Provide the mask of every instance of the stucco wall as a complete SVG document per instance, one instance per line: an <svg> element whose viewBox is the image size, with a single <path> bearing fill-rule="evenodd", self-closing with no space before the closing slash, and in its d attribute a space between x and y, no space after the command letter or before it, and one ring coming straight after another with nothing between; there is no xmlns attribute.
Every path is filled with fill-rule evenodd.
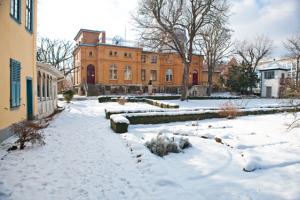
<svg viewBox="0 0 300 200"><path fill-rule="evenodd" d="M6 128L13 123L26 119L27 114L26 109L26 77L32 78L33 82L33 92L34 100L33 98L34 105L33 109L35 115L37 111L36 86L36 63L35 61L36 37L37 19L36 21L37 11L37 0L34 1L33 29L34 29L33 33L28 32L25 28L25 7L26 3L25 0L21 0L21 23L16 22L10 15L10 1L1 1L0 8L0 22L1 26L0 31L0 66L1 70L0 77L0 129ZM21 62L21 106L12 110L10 107L10 57Z"/></svg>

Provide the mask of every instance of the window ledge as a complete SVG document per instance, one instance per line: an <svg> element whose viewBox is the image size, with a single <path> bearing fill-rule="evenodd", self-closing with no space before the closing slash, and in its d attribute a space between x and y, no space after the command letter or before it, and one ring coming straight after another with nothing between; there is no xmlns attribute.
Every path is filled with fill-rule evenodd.
<svg viewBox="0 0 300 200"><path fill-rule="evenodd" d="M15 17L10 14L10 16L17 24L21 25L22 23L20 22L22 21L15 18Z"/></svg>

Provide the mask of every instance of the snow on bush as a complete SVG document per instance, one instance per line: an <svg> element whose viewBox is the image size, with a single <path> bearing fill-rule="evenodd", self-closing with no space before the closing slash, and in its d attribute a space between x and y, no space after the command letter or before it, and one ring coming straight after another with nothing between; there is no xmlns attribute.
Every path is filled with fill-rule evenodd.
<svg viewBox="0 0 300 200"><path fill-rule="evenodd" d="M152 153L161 157L162 157L168 154L169 153L178 153L182 151L182 150L191 146L191 145L188 139L186 138L181 137L179 138L172 137L168 137L164 134L160 132L157 136L150 141L146 142L145 145Z"/></svg>
<svg viewBox="0 0 300 200"><path fill-rule="evenodd" d="M246 172L251 172L261 168L260 161L261 163L261 159L259 157L255 157L251 156L252 157L245 158L245 161L243 169Z"/></svg>

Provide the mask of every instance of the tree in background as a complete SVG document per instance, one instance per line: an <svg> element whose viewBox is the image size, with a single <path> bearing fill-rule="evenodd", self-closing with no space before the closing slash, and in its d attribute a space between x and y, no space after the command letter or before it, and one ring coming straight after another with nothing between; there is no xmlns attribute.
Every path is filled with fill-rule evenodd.
<svg viewBox="0 0 300 200"><path fill-rule="evenodd" d="M248 74L250 77L246 78L252 83L256 82L254 81L257 79L253 76L256 70L257 66L262 59L267 57L272 53L273 47L273 41L268 38L269 37L263 36L256 36L252 41L248 40L240 41L236 42L235 48L236 50L236 54L239 58L243 66L247 68ZM254 85L250 84L250 92L252 93Z"/></svg>
<svg viewBox="0 0 300 200"><path fill-rule="evenodd" d="M259 81L259 79L257 73L250 68L245 63L241 63L243 64L237 66L233 66L230 68L227 80L224 80L225 83L224 83L226 87L232 91L237 92L243 94L248 94L249 92L249 90L248 89L252 87L253 89Z"/></svg>
<svg viewBox="0 0 300 200"><path fill-rule="evenodd" d="M297 88L300 86L299 83L299 76L300 70L299 66L300 54L300 32L293 36L287 39L287 40L284 44L284 45L288 52L290 57L292 58L296 58L297 61L296 68L295 84Z"/></svg>
<svg viewBox="0 0 300 200"><path fill-rule="evenodd" d="M231 36L232 31L226 25L228 22L228 17L221 12L221 15L217 15L213 22L205 26L201 32L199 39L197 41L197 45L205 57L206 62L208 70L208 86L207 95L210 96L212 92L212 79L215 68L217 64L220 64L223 59L231 55L232 51L231 50L232 45L231 40ZM226 8L224 4L224 12Z"/></svg>
<svg viewBox="0 0 300 200"><path fill-rule="evenodd" d="M196 36L204 26L212 22L214 17L215 16L220 13L225 13L224 6L227 0L139 0L139 7L137 13L133 18L136 24L136 27L144 46L156 50L177 52L181 57L184 67L182 81L181 100L187 99L188 91L189 70L193 55Z"/></svg>
<svg viewBox="0 0 300 200"><path fill-rule="evenodd" d="M66 77L72 74L71 73L75 68L73 64L73 46L72 42L63 40L56 39L52 39L43 37L38 40L37 51L37 61L47 63L53 66L63 73L65 77Z"/></svg>

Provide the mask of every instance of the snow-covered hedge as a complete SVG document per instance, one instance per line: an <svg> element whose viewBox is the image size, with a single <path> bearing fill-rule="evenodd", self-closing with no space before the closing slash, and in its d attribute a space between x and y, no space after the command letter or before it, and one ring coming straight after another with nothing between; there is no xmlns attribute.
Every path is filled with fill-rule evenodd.
<svg viewBox="0 0 300 200"><path fill-rule="evenodd" d="M145 102L151 105L152 105L163 108L179 108L179 105L177 104L169 103L161 102L156 100L150 99L145 99Z"/></svg>
<svg viewBox="0 0 300 200"><path fill-rule="evenodd" d="M190 142L189 142L188 138L179 137L181 138L175 137L170 137L170 138L165 135L161 133L160 132L157 136L150 141L146 142L145 145L153 154L163 157L169 153L178 153L182 151L182 150L191 146Z"/></svg>
<svg viewBox="0 0 300 200"><path fill-rule="evenodd" d="M122 115L111 115L110 119L111 125L112 130L117 133L126 133L128 130L129 120L125 117Z"/></svg>

